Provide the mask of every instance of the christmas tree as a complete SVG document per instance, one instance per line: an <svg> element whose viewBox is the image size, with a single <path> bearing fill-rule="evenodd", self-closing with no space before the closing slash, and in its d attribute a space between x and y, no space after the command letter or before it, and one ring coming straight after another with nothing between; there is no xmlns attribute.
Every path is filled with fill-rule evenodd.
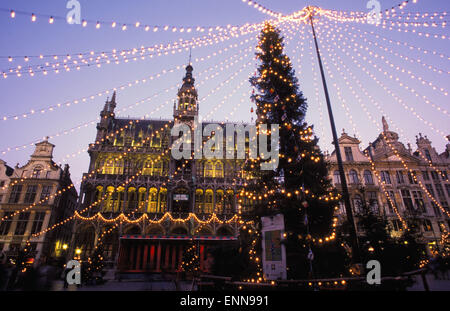
<svg viewBox="0 0 450 311"><path fill-rule="evenodd" d="M87 283L99 284L103 283L103 271L104 265L103 248L102 244L99 244L94 251L92 255L88 259L85 271L85 279Z"/></svg>
<svg viewBox="0 0 450 311"><path fill-rule="evenodd" d="M316 248L315 242L329 234L329 245L336 241L335 234L331 232L333 221L333 211L337 204L338 196L330 184L326 162L318 145L318 138L314 136L313 127L307 124L305 117L307 110L307 103L301 91L290 59L283 52L284 45L279 30L267 23L261 32L256 58L261 62L255 75L249 79L256 92L250 97L256 106L256 121L257 133L261 135L261 124L267 124L267 129L271 129L271 125L279 125L279 164L272 170L261 171L260 164L265 160L258 158L249 160L244 168L247 176L251 176L241 194L241 202L252 201L255 220L262 216L280 213L284 214L286 236L284 242L286 246L288 277L299 278L311 276L312 268L309 261L315 256L314 262L321 259L314 255ZM320 253L323 254L324 249L321 245ZM270 140L271 131L267 131Z"/></svg>
<svg viewBox="0 0 450 311"><path fill-rule="evenodd" d="M188 245L188 246L185 252L184 252L182 261L181 266L182 271L194 274L198 272L199 270L199 258L198 253L197 246L196 242L192 240Z"/></svg>

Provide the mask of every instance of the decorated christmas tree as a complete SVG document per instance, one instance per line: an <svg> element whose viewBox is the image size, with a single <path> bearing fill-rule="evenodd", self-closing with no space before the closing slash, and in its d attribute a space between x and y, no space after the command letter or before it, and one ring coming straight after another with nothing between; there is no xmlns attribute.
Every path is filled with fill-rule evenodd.
<svg viewBox="0 0 450 311"><path fill-rule="evenodd" d="M104 261L103 252L104 252L102 244L99 244L97 248L94 251L92 255L88 258L86 268L85 274L85 278L86 282L90 283L101 284L103 281L103 275Z"/></svg>
<svg viewBox="0 0 450 311"><path fill-rule="evenodd" d="M286 235L284 241L286 247L288 278L302 278L311 276L314 264L310 265L311 260L320 266L319 261L325 259L323 254L326 250L323 242L327 241L328 250L333 249L330 245L336 244L336 236L332 229L334 225L333 212L338 203L339 197L330 184L326 162L318 145L318 138L314 136L313 127L306 122L307 102L299 88L299 84L290 60L283 52L284 45L279 30L267 23L260 35L258 49L256 56L260 63L256 75L249 79L255 90L251 98L256 106L256 125L258 134L264 132L260 125L267 124L268 141L272 134L270 125L279 125L279 163L270 170L261 170L261 163L265 161L260 157L248 161L244 169L249 177L245 188L240 194L242 203L251 200L256 223L260 216L282 213L284 215ZM325 273L337 272L335 266ZM317 257L316 250L323 255ZM334 247L333 252L340 248Z"/></svg>
<svg viewBox="0 0 450 311"><path fill-rule="evenodd" d="M197 245L195 241L190 241L187 248L184 253L182 261L181 266L182 271L185 272L194 274L198 272L199 270L199 259Z"/></svg>

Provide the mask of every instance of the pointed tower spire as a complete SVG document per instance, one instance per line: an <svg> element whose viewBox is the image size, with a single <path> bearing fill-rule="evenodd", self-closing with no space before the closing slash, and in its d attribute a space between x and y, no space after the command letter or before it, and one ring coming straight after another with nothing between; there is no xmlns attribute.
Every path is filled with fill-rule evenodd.
<svg viewBox="0 0 450 311"><path fill-rule="evenodd" d="M389 130L389 127L387 122L384 116L382 116L383 131L386 132L390 131Z"/></svg>

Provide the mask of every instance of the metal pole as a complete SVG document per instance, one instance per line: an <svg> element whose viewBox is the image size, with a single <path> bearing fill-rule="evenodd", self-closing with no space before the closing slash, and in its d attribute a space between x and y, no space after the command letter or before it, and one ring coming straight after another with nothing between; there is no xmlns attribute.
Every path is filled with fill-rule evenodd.
<svg viewBox="0 0 450 311"><path fill-rule="evenodd" d="M348 221L350 226L350 236L352 241L353 263L361 263L359 247L355 224L350 201L347 183L344 171L340 149L337 135L335 125L332 109L329 96L326 82L318 45L315 31L313 23L313 19L312 10L310 10L311 14L309 16L318 60L321 74L322 80L329 116L333 138L334 142L335 150L341 182L344 202Z"/></svg>

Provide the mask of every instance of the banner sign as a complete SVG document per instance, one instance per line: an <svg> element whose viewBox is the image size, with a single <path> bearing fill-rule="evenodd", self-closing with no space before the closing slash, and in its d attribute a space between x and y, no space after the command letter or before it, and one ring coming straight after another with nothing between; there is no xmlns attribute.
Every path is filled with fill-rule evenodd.
<svg viewBox="0 0 450 311"><path fill-rule="evenodd" d="M262 224L262 244L263 254L262 258L263 264L263 270L266 278L272 280L285 279L287 278L286 265L286 256L285 247L281 242L284 232L284 218L282 214L279 214L274 216L261 218Z"/></svg>

